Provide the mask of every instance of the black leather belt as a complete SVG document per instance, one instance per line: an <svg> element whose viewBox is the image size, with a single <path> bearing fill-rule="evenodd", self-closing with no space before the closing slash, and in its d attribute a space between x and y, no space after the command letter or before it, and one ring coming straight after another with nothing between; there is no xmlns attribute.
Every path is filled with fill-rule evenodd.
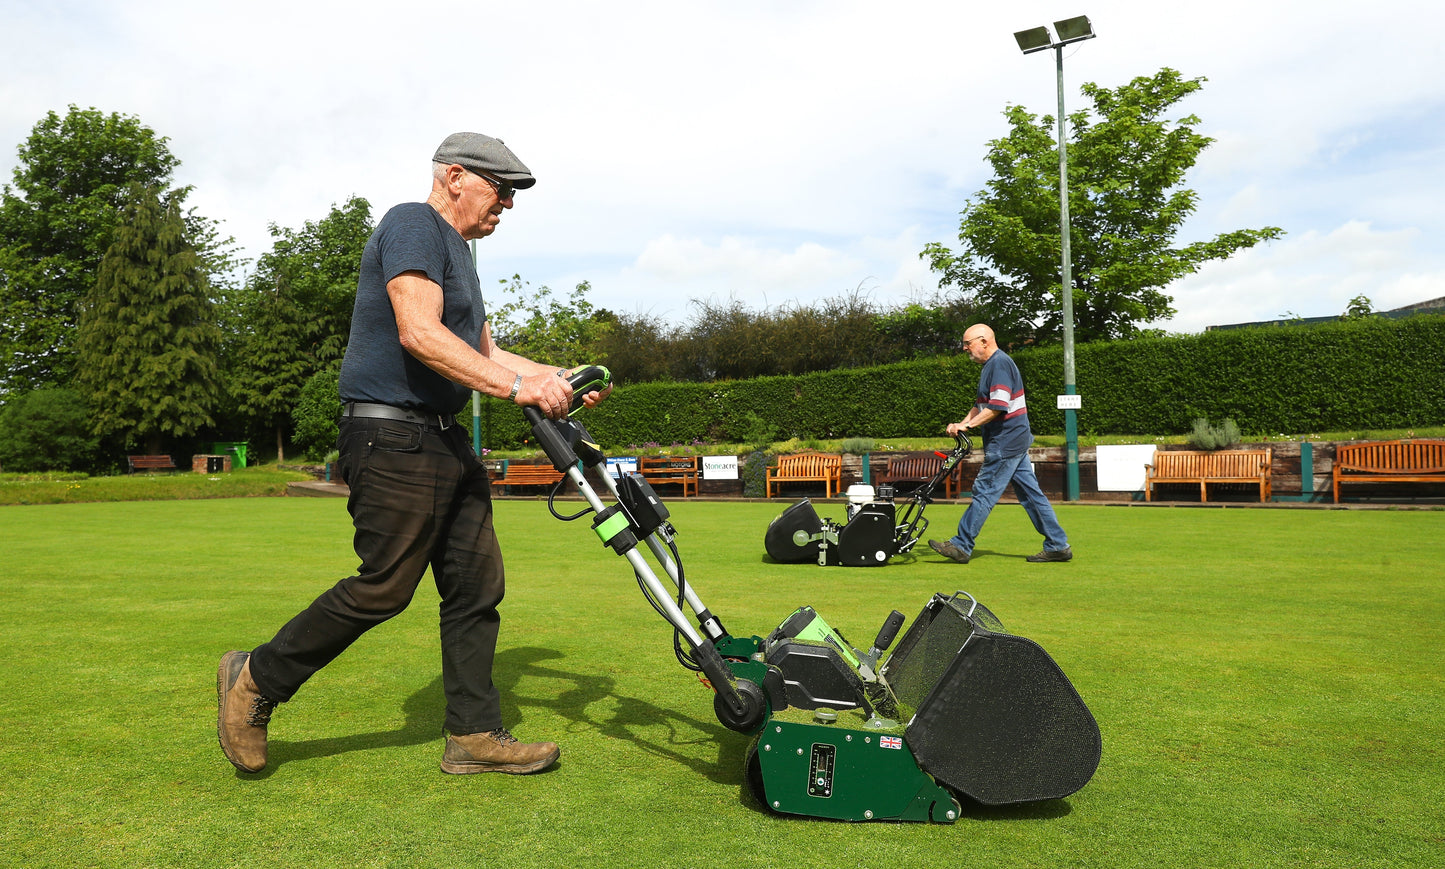
<svg viewBox="0 0 1445 869"><path fill-rule="evenodd" d="M456 424L455 414L436 414L401 408L379 403L359 402L349 402L343 408L342 417L373 418L407 422L427 426L432 426L444 431Z"/></svg>

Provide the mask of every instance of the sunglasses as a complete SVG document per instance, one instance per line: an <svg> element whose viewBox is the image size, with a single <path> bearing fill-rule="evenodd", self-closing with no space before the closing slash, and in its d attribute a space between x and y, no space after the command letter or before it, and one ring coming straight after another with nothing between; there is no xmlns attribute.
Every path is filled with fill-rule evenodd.
<svg viewBox="0 0 1445 869"><path fill-rule="evenodd" d="M516 189L511 182L491 177L491 176L469 169L468 171L488 182L493 187L499 201L510 199L514 196Z"/></svg>

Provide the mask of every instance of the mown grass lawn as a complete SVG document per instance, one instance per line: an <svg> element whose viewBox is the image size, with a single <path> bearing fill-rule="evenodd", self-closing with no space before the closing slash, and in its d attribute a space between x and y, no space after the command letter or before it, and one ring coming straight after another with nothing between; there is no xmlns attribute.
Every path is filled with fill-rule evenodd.
<svg viewBox="0 0 1445 869"><path fill-rule="evenodd" d="M766 633L799 604L811 604L857 643L867 642L893 607L913 618L933 592L965 589L1053 655L1089 704L1104 734L1104 757L1093 781L1069 799L1009 810L968 807L957 825L847 824L769 815L744 784L745 739L716 723L709 692L672 660L669 631L641 598L627 564L602 548L584 521L563 525L532 500L497 503L509 579L498 673L509 724L520 737L562 742L561 763L537 777L445 776L439 772L442 707L434 589L425 583L406 614L370 633L275 713L270 768L260 776L237 775L215 745L214 668L222 651L256 646L325 587L356 567L342 500L264 498L0 507L4 692L0 692L0 866L694 866L698 867L1127 866L1427 867L1445 863L1445 758L1445 512L1060 506L1078 558L1066 565L1025 564L1040 543L1018 507L999 507L970 566L944 563L930 552L873 570L766 563L762 533L785 504L670 502L689 579L734 634ZM937 503L928 510L938 532L955 523L961 507Z"/></svg>

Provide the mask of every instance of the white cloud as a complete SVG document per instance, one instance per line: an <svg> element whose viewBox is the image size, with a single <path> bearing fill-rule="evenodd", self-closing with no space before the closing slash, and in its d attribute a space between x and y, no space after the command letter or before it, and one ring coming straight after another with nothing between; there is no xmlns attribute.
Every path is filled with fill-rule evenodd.
<svg viewBox="0 0 1445 869"><path fill-rule="evenodd" d="M1020 56L1010 33L1080 13L1074 3L1032 1L1005 7L907 0L881 6L856 0L691 2L550 0L479 7L459 16L454 4L257 0L243 9L179 0L0 2L0 47L9 62L0 87L0 174L39 117L70 104L136 115L170 140L195 205L256 255L269 248L268 222L295 228L355 194L370 200L375 212L426 195L426 162L437 141L456 129L473 129L505 137L540 178L483 248L488 271L558 288L589 280L598 306L686 313L686 299L738 293L752 305L807 301L860 288L889 303L930 291L934 280L916 254L929 241L952 242L963 203L987 181L986 141L1005 133L1000 113L1011 102L1043 115L1056 111L1051 55ZM1445 24L1445 7L1408 0L1219 2L1206 7L1093 0L1087 8L1100 37L1065 51L1069 108L1082 106L1080 82L1114 86L1168 65L1210 81L1179 109L1202 117L1201 131L1217 139L1188 180L1202 195L1193 238L1248 226L1281 225L1290 236L1181 282L1175 329L1249 319L1307 307L1338 312L1357 286L1393 296L1436 287L1442 259L1426 241L1445 235L1445 176L1439 170L1445 125L1445 58L1426 47L1401 50L1399 26L1432 33ZM1359 239L1337 233L1355 223L1366 226ZM1318 258L1286 263L1293 252L1308 249Z"/></svg>
<svg viewBox="0 0 1445 869"><path fill-rule="evenodd" d="M1385 310L1445 295L1445 261L1436 261L1433 271L1415 271L1420 235L1415 229L1380 231L1360 221L1350 221L1325 234L1313 231L1246 250L1227 260L1206 264L1198 273L1170 287L1178 314L1170 320L1155 324L1172 331L1197 332L1207 326L1295 317L1341 315L1356 296L1368 296L1376 310Z"/></svg>
<svg viewBox="0 0 1445 869"><path fill-rule="evenodd" d="M662 282L692 283L701 278L718 279L725 287L756 287L764 290L782 291L856 273L863 263L840 252L809 241L787 250L766 247L753 240L735 236L725 236L713 244L695 238L680 239L667 235L648 242L633 267L642 276Z"/></svg>

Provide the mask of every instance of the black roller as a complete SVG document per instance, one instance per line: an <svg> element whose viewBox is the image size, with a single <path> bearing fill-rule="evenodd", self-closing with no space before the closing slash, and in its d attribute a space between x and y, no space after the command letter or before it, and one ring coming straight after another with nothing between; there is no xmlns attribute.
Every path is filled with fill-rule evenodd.
<svg viewBox="0 0 1445 869"><path fill-rule="evenodd" d="M1098 724L1062 670L1036 642L1009 633L993 613L970 600L936 595L908 630L883 669L901 702L917 709L907 729L908 742L923 769L948 787L981 803L995 805L1063 798L1083 787L1096 771L1102 751Z"/></svg>
<svg viewBox="0 0 1445 869"><path fill-rule="evenodd" d="M770 558L779 563L818 562L818 541L807 542L807 538L820 533L824 525L809 499L803 499L788 508L769 525L765 538L765 548ZM799 538L806 542L799 543Z"/></svg>

